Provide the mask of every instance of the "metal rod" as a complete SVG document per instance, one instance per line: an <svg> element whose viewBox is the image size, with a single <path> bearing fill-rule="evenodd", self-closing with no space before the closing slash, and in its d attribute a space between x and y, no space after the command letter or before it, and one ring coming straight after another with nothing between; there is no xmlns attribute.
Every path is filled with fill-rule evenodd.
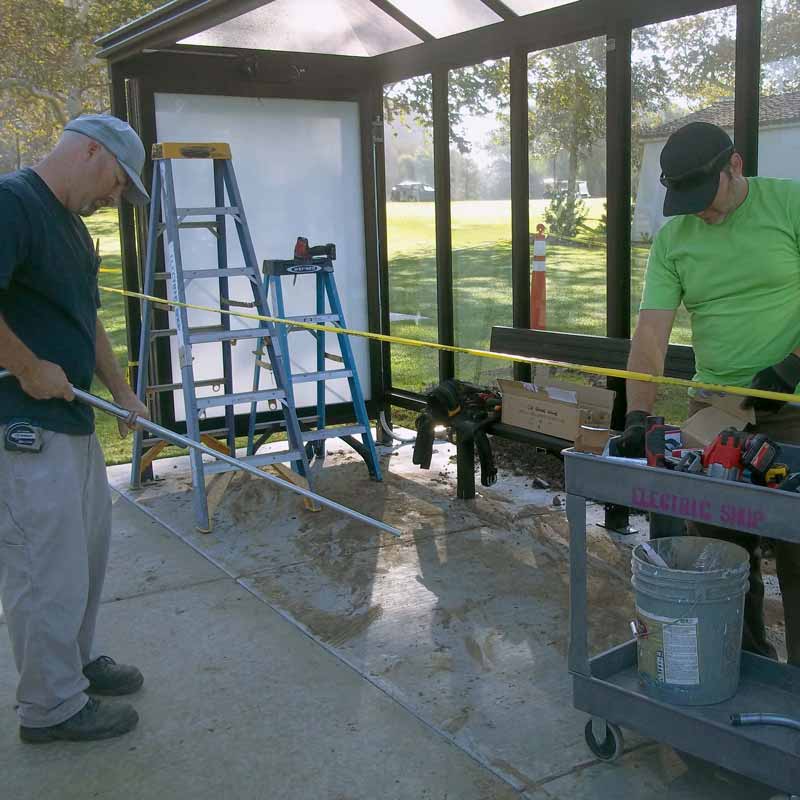
<svg viewBox="0 0 800 800"><path fill-rule="evenodd" d="M402 534L399 529L349 508L315 493L264 472L240 460L214 450L208 446L176 433L117 405L72 386L75 397L81 401L132 425L137 425L165 440L182 447L191 448L232 465L241 470L300 495L308 498L361 522L396 536ZM10 377L11 373L6 370L0 370L0 379Z"/></svg>

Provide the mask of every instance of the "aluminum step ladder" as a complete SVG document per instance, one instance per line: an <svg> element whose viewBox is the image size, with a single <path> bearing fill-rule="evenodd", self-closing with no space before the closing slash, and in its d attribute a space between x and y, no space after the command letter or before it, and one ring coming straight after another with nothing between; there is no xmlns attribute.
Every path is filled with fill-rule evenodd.
<svg viewBox="0 0 800 800"><path fill-rule="evenodd" d="M341 355L326 352L326 332L285 325L278 327L282 351L287 354L290 380L287 388L292 404L294 404L294 384L316 382L316 417L304 426L302 433L307 458L321 464L324 459L326 439L340 438L353 448L365 461L371 478L382 482L382 474L353 352L348 334L330 334L338 340ZM327 255L291 260L265 260L263 266L265 291L268 298L273 297L278 316L287 320L282 283L284 277L300 278L314 275L316 286L316 314L288 318L295 322L322 324L334 327L346 328L344 315L334 276L335 245L327 245L314 250L325 249ZM343 378L348 379L356 426L326 428L326 382ZM310 333L316 341L316 371L307 373L292 373L290 354L289 334L300 332ZM263 344L258 342L254 372L253 392L259 391L264 369L270 370L270 365L263 360ZM248 454L256 452L265 437L256 440L256 404L252 403L248 431ZM341 369L326 369L326 360L342 363Z"/></svg>
<svg viewBox="0 0 800 800"><path fill-rule="evenodd" d="M252 453L244 461L257 467L288 461L300 476L308 478L308 463L288 377L285 341L273 323L261 322L258 327L231 330L229 314L221 314L218 326L190 327L187 308L174 308L175 328L153 330L151 301L143 300L136 394L143 403L161 393L182 390L186 415L187 436L235 456L235 404L266 401L281 411L289 445L286 451L257 455ZM187 286L193 281L218 281L221 309L248 305L261 315L271 316L232 162L230 146L218 143L155 143L152 154L154 164L143 292L152 297L156 281L167 281L172 299L185 303ZM214 207L176 207L173 165L175 159L205 159L213 163ZM265 349L276 387L267 390L236 393L233 385L232 344L245 339L257 339L263 356ZM149 362L154 339L176 336L182 382L148 386ZM217 268L185 268L181 254L180 230L189 228L207 228L216 238ZM205 475L236 469L223 461L204 463L200 451L190 450L194 508L197 526L201 531L210 531ZM223 376L215 380L195 381L192 346L207 343L220 343ZM134 439L130 485L140 487L143 472L163 444L137 430ZM224 407L226 446L200 431L200 416L211 407ZM245 266L228 268L227 218L234 222ZM254 302L229 299L229 279L236 277L248 277ZM197 397L197 388L216 384L222 387L223 393ZM157 272L159 239L163 234L166 271Z"/></svg>

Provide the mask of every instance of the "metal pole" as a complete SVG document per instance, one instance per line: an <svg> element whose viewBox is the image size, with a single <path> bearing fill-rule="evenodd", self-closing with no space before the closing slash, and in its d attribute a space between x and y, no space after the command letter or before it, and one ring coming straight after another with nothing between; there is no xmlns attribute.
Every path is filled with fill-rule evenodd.
<svg viewBox="0 0 800 800"><path fill-rule="evenodd" d="M229 464L243 471L317 502L361 522L396 536L400 536L401 530L349 508L315 493L271 475L235 458L214 450L203 444L176 433L119 406L80 389L72 387L76 398L85 403L126 422L130 425L136 425L156 435L160 438L182 447L191 448ZM6 370L0 370L0 379L10 377L11 373Z"/></svg>

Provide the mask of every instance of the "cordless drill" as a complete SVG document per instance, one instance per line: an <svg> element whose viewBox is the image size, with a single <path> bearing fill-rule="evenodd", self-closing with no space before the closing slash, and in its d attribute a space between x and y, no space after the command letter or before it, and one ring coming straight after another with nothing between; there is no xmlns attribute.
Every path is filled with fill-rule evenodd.
<svg viewBox="0 0 800 800"><path fill-rule="evenodd" d="M727 480L738 481L745 466L742 462L742 457L748 436L745 432L730 428L723 431L705 448L702 458L702 462L708 476Z"/></svg>

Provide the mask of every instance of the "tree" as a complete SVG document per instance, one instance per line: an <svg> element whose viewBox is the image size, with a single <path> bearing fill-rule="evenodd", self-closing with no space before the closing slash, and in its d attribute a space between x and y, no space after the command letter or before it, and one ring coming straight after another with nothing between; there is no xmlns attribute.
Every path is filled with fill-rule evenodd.
<svg viewBox="0 0 800 800"><path fill-rule="evenodd" d="M0 63L0 121L2 125L1 143L8 147L10 141L19 138L28 160L37 157L52 144L64 124L81 113L107 111L110 106L106 64L96 58L94 40L100 35L160 5L159 0L29 0L23 5L16 0L0 0L0 43L4 55Z"/></svg>

